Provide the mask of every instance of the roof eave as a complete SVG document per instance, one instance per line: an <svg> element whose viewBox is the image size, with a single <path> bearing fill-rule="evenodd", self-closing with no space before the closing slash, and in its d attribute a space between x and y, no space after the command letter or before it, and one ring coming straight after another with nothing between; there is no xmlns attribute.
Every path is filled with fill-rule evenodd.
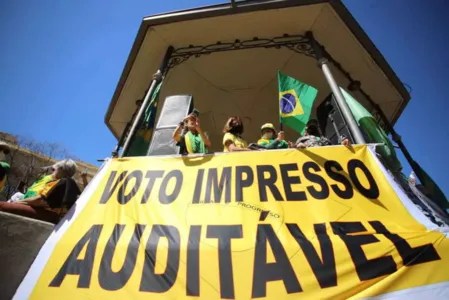
<svg viewBox="0 0 449 300"><path fill-rule="evenodd" d="M398 109L393 117L391 124L394 125L399 117L401 115L411 98L409 93L397 75L390 66L382 54L371 40L352 15L347 8L343 5L341 1L331 1L330 3L334 9L339 15L343 21L362 45L368 52L376 63L382 70L398 91L404 100L404 102Z"/></svg>
<svg viewBox="0 0 449 300"><path fill-rule="evenodd" d="M295 0L274 0L270 1L251 1L238 3L238 6L232 7L231 2L227 3L198 8L183 10L175 12L160 14L144 18L142 21L124 68L110 103L104 119L107 126L116 138L120 138L121 133L115 132L109 121L116 104L144 40L147 31L149 27L159 25L203 18L223 16L233 14L246 13L251 11L277 9L298 6L325 3L330 3L343 21L379 66L401 95L405 101L394 115L392 122L392 126L396 122L402 112L410 100L410 95L404 86L383 56L344 5L338 0L302 0L300 4Z"/></svg>
<svg viewBox="0 0 449 300"><path fill-rule="evenodd" d="M146 33L148 26L143 19L140 26L132 47L117 85L111 100L104 118L104 122L116 138L120 140L121 133L115 132L115 131L109 121L122 90L122 89L126 82L135 60L140 50L142 44L145 38Z"/></svg>
<svg viewBox="0 0 449 300"><path fill-rule="evenodd" d="M244 13L252 11L291 7L298 6L298 0L276 0L268 1L250 1L243 3L238 3L238 7L232 7L230 2L222 4L213 5L200 8L196 8L161 14L145 17L142 21L120 78L104 118L104 122L116 138L120 138L121 133L115 131L109 121L116 103L119 97L134 63L149 27L164 24L190 20L203 18L223 16L231 14ZM326 3L332 0L302 0L301 5L306 5Z"/></svg>

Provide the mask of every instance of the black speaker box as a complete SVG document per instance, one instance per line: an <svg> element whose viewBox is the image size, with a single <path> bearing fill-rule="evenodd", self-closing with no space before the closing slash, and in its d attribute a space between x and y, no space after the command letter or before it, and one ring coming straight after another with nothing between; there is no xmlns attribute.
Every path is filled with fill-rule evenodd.
<svg viewBox="0 0 449 300"><path fill-rule="evenodd" d="M317 108L317 120L320 126L321 132L325 136L335 145L339 144L339 137L343 135L350 139L351 143L354 143L354 139L344 118L333 94L330 94ZM332 118L334 123L332 123Z"/></svg>

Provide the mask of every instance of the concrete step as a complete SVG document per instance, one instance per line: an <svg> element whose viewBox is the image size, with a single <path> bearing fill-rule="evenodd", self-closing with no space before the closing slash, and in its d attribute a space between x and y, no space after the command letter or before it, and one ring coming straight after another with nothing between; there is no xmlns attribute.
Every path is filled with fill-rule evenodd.
<svg viewBox="0 0 449 300"><path fill-rule="evenodd" d="M0 269L0 299L11 299L14 295L16 290L45 242L54 229L54 225L50 223L6 213L0 211L0 260L1 264Z"/></svg>

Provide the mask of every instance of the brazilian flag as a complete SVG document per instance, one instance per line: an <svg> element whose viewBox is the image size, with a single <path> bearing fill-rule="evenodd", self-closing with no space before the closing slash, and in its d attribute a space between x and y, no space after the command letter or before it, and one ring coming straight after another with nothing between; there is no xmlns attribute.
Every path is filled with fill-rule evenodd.
<svg viewBox="0 0 449 300"><path fill-rule="evenodd" d="M136 134L133 139L129 149L125 156L145 156L147 153L150 141L151 141L153 130L156 119L157 108L158 100L159 93L161 88L162 82L160 82L156 87L154 91L150 102L145 111L145 116Z"/></svg>
<svg viewBox="0 0 449 300"><path fill-rule="evenodd" d="M299 133L303 134L305 128L310 116L312 107L318 92L315 88L299 81L291 77L285 75L278 71L278 79L280 118L280 122L290 127Z"/></svg>

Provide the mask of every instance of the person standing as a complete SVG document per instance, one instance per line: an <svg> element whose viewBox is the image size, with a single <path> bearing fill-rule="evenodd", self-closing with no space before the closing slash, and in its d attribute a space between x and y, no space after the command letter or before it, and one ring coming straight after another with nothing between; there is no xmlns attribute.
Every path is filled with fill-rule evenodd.
<svg viewBox="0 0 449 300"><path fill-rule="evenodd" d="M229 118L224 127L223 131L224 135L223 140L223 145L224 147L223 152L246 151L251 151L251 149L248 149L248 145L246 141L241 137L244 131L244 127L241 118L237 116Z"/></svg>
<svg viewBox="0 0 449 300"><path fill-rule="evenodd" d="M206 154L211 147L211 143L206 133L202 129L200 125L200 121L199 117L192 114L183 119L179 124L172 135L173 139L182 150L182 154L188 154L201 153ZM183 135L183 130L185 132Z"/></svg>
<svg viewBox="0 0 449 300"><path fill-rule="evenodd" d="M6 185L7 179L7 174L8 174L10 170L10 166L5 160L10 151L10 149L9 145L1 141L0 142L0 192L3 190Z"/></svg>
<svg viewBox="0 0 449 300"><path fill-rule="evenodd" d="M271 123L265 123L261 128L261 137L258 141L257 144L260 146L264 147L266 149L284 149L289 148L289 144L285 141L284 131L280 131L278 134L273 124Z"/></svg>
<svg viewBox="0 0 449 300"><path fill-rule="evenodd" d="M318 123L315 119L311 119L313 120L309 120L306 126L304 135L297 140L295 144L295 148L301 149L313 147L327 146L331 146L332 144L330 140L323 136L321 134ZM341 144L345 146L350 146L350 140L342 135L341 140Z"/></svg>
<svg viewBox="0 0 449 300"><path fill-rule="evenodd" d="M0 191L1 193L6 185L7 179L7 174L9 173L10 169L10 167L8 163L0 161Z"/></svg>

